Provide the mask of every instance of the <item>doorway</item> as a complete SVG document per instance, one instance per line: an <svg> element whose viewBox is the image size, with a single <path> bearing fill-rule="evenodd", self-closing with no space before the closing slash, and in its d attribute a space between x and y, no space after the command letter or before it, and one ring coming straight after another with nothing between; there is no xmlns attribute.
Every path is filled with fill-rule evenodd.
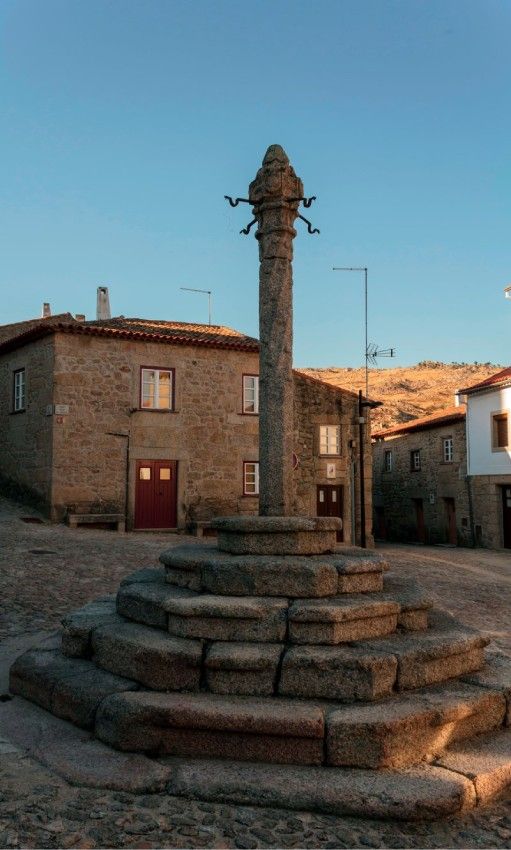
<svg viewBox="0 0 511 850"><path fill-rule="evenodd" d="M417 535L417 542L425 545L426 539L426 534L424 518L424 513L423 500L418 498L413 500L415 508Z"/></svg>
<svg viewBox="0 0 511 850"><path fill-rule="evenodd" d="M502 488L503 502L503 526L504 548L511 548L511 485L507 485Z"/></svg>
<svg viewBox="0 0 511 850"><path fill-rule="evenodd" d="M447 542L452 545L457 545L456 513L455 508L455 498L447 497L443 499L445 507L447 526Z"/></svg>
<svg viewBox="0 0 511 850"><path fill-rule="evenodd" d="M135 511L134 529L162 529L175 528L177 524L177 461L159 460L137 460L136 465Z"/></svg>
<svg viewBox="0 0 511 850"><path fill-rule="evenodd" d="M330 517L340 517L343 521L344 503L344 487L340 485L318 485L317 490L317 516ZM342 528L337 534L337 542L344 542L344 529Z"/></svg>

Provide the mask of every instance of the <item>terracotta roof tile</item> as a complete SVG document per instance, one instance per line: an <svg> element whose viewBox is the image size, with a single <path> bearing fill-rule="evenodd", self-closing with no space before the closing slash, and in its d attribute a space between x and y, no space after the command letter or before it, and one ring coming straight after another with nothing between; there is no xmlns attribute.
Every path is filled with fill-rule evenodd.
<svg viewBox="0 0 511 850"><path fill-rule="evenodd" d="M466 414L466 405L462 404L458 406L453 406L442 410L428 416L419 418L385 429L379 431L373 432L372 439L383 439L387 437L400 435L420 430L424 430L464 419Z"/></svg>
<svg viewBox="0 0 511 850"><path fill-rule="evenodd" d="M470 393L497 385L511 383L511 366L510 366L493 375L490 376L484 380L467 388L458 391L462 394L470 394Z"/></svg>

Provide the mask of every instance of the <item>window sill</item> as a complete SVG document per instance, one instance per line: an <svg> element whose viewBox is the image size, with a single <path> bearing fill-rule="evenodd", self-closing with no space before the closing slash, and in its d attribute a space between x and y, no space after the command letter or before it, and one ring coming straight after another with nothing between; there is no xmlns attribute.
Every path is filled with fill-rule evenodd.
<svg viewBox="0 0 511 850"><path fill-rule="evenodd" d="M9 413L9 415L17 415L22 414L27 412L27 409L25 408L17 410L11 410Z"/></svg>
<svg viewBox="0 0 511 850"><path fill-rule="evenodd" d="M259 416L259 412L255 412L241 411L239 414L239 415L252 417L257 417Z"/></svg>
<svg viewBox="0 0 511 850"><path fill-rule="evenodd" d="M259 494L253 494L243 493L242 496L242 498L246 498L257 499L259 498Z"/></svg>
<svg viewBox="0 0 511 850"><path fill-rule="evenodd" d="M324 454L320 453L319 456L320 458L329 459L337 459L342 457L341 453L333 454Z"/></svg>
<svg viewBox="0 0 511 850"><path fill-rule="evenodd" d="M172 409L148 408L141 407L132 409L132 412L140 412L162 414L172 414L180 412L174 409Z"/></svg>
<svg viewBox="0 0 511 850"><path fill-rule="evenodd" d="M511 447L509 444L508 446L498 447L492 447L491 452L492 450L492 453L506 452L510 452L511 451Z"/></svg>

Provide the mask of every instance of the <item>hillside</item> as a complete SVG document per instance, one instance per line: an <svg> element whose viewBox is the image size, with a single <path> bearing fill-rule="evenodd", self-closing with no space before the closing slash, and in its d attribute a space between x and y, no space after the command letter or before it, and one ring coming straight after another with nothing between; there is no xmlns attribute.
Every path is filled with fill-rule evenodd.
<svg viewBox="0 0 511 850"><path fill-rule="evenodd" d="M433 361L424 361L415 366L394 368L371 368L369 374L369 398L383 402L383 406L372 413L372 431L433 413L454 404L454 393L456 389L469 386L488 377L504 367L494 364L449 364ZM353 391L365 390L365 369L329 367L299 369L304 373Z"/></svg>

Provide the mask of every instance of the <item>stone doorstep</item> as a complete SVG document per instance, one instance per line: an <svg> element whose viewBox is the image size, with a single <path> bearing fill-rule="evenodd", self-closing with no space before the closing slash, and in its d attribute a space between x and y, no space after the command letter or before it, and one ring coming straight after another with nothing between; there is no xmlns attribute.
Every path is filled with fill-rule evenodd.
<svg viewBox="0 0 511 850"><path fill-rule="evenodd" d="M70 659L63 656L59 650L31 650L18 658L11 668L10 681L10 689L14 693L36 703L58 717L68 720L82 728L93 729L96 710L104 698L118 692L138 690L139 685L133 681L99 670L92 662L79 659Z"/></svg>
<svg viewBox="0 0 511 850"><path fill-rule="evenodd" d="M474 736L502 726L506 708L505 698L501 693L455 682L431 688L387 701L365 706L349 706L327 713L327 763L331 765L381 769L406 767L435 757L455 741Z"/></svg>
<svg viewBox="0 0 511 850"><path fill-rule="evenodd" d="M476 796L473 783L462 775L440 767L425 765L400 771L378 771L336 768L250 764L242 762L198 761L183 763L168 759L160 759L162 764L173 767L172 777L167 787L169 794L187 798L244 805L266 806L301 811L313 811L336 816L345 815L366 818L409 820L432 820L460 812L476 805Z"/></svg>
<svg viewBox="0 0 511 850"><path fill-rule="evenodd" d="M157 629L125 621L118 625L101 627L94 630L92 634L92 647L94 654L94 661L98 666L115 674L127 677L156 690L187 690L194 691L199 689L202 652L202 642L173 637Z"/></svg>
<svg viewBox="0 0 511 850"><path fill-rule="evenodd" d="M323 756L324 719L322 710L316 706L285 701L261 700L238 697L224 697L208 694L158 694L143 692L139 701L115 697L104 700L97 714L95 730L97 737L119 749L194 757L205 755L218 758L241 758L257 761L293 763L321 764Z"/></svg>
<svg viewBox="0 0 511 850"><path fill-rule="evenodd" d="M162 570L156 581L152 582L147 581L138 583L134 582L120 587L116 598L117 612L123 617L136 622L166 630L168 626L168 615L166 609L166 604L174 599L191 598L196 595L192 591L170 585L165 582L164 572Z"/></svg>
<svg viewBox="0 0 511 850"><path fill-rule="evenodd" d="M463 775L474 782L478 804L485 803L511 785L511 732L508 728L496 734L481 736L472 740L459 742L452 747L437 760L436 764Z"/></svg>

